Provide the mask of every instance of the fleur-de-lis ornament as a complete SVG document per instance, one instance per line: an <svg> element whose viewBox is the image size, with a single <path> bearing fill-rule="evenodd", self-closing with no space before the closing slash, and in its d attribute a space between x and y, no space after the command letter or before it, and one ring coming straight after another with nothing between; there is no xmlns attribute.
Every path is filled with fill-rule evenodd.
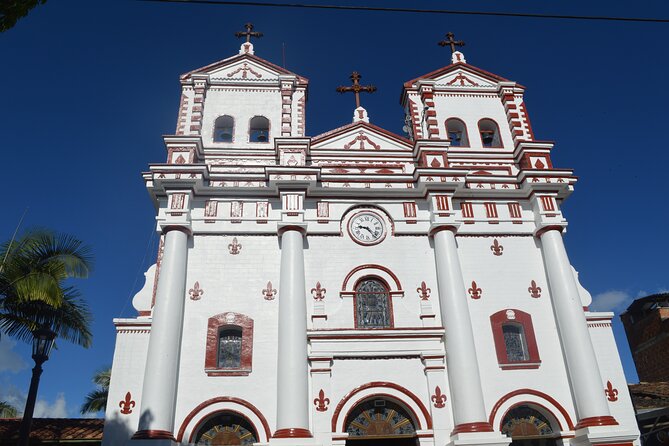
<svg viewBox="0 0 669 446"><path fill-rule="evenodd" d="M494 239L493 244L490 248L494 255L497 256L501 256L503 252L504 248L498 241L497 239Z"/></svg>
<svg viewBox="0 0 669 446"><path fill-rule="evenodd" d="M471 287L468 289L468 293L469 293L471 298L474 299L480 299L482 296L482 290L477 284L475 281L472 281Z"/></svg>
<svg viewBox="0 0 669 446"><path fill-rule="evenodd" d="M445 407L446 395L442 393L442 392L439 386L436 386L434 395L432 395L431 399L434 403L434 407L437 408L441 408Z"/></svg>
<svg viewBox="0 0 669 446"><path fill-rule="evenodd" d="M537 286L536 282L532 279L530 286L529 288L528 286L528 291L533 298L537 298L541 297L542 288Z"/></svg>
<svg viewBox="0 0 669 446"><path fill-rule="evenodd" d="M276 289L273 289L271 281L268 281L266 288L262 290L262 293L265 300L274 300L276 295L277 291Z"/></svg>
<svg viewBox="0 0 669 446"><path fill-rule="evenodd" d="M316 287L311 289L310 293L311 292L315 301L321 301L325 298L326 288L322 288L320 282L317 282Z"/></svg>
<svg viewBox="0 0 669 446"><path fill-rule="evenodd" d="M607 381L607 386L605 390L605 393L609 402L614 402L618 400L617 394L618 396L619 391L613 387L612 383L609 381Z"/></svg>
<svg viewBox="0 0 669 446"><path fill-rule="evenodd" d="M198 281L196 281L193 287L194 288L189 289L189 293L191 301L192 300L200 300L201 296L204 294L204 290L200 288L200 285Z"/></svg>
<svg viewBox="0 0 669 446"><path fill-rule="evenodd" d="M327 411L329 403L330 403L330 399L325 397L324 391L322 388L319 392L318 397L313 401L317 411L322 412Z"/></svg>
<svg viewBox="0 0 669 446"><path fill-rule="evenodd" d="M427 287L425 281L422 281L420 287L416 289L418 293L421 300L429 300L431 289Z"/></svg>
<svg viewBox="0 0 669 446"><path fill-rule="evenodd" d="M235 255L239 254L242 248L242 246L238 241L236 237L234 237L232 241L228 246L230 254Z"/></svg>
<svg viewBox="0 0 669 446"><path fill-rule="evenodd" d="M132 400L131 393L127 392L125 396L125 399L120 401L119 403L120 411L121 414L131 414L132 412L132 408L136 405L135 401Z"/></svg>

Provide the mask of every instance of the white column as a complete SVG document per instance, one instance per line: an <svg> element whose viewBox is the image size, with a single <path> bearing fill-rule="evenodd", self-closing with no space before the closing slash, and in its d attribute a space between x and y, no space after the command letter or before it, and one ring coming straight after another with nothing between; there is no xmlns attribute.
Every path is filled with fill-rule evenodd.
<svg viewBox="0 0 669 446"><path fill-rule="evenodd" d="M151 331L144 377L139 425L133 439L156 439L173 440L174 417L184 305L185 299L188 236L184 227L167 227L165 237L163 255L153 311Z"/></svg>
<svg viewBox="0 0 669 446"><path fill-rule="evenodd" d="M487 420L474 341L474 336L454 233L452 227L442 227L433 235L441 316L445 331L447 370L451 392L455 428L452 434L471 432L492 432L492 427Z"/></svg>
<svg viewBox="0 0 669 446"><path fill-rule="evenodd" d="M582 427L617 424L610 414L599 369L578 290L560 231L552 228L542 233L540 237L558 329L567 365L568 374L574 397L579 421L577 428Z"/></svg>
<svg viewBox="0 0 669 446"><path fill-rule="evenodd" d="M309 403L307 345L307 319L302 228L290 226L282 229L281 240L281 264L280 268L279 303L277 385L277 429L273 438L303 438L312 436L309 430Z"/></svg>

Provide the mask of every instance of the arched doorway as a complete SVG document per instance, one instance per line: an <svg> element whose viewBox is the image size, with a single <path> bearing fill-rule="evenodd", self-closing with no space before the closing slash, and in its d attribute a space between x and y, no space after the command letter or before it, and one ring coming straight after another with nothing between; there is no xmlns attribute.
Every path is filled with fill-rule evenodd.
<svg viewBox="0 0 669 446"><path fill-rule="evenodd" d="M539 411L527 405L520 405L509 410L502 421L502 433L512 438L511 446L556 446L556 438L560 434L553 429L552 424L546 416Z"/></svg>
<svg viewBox="0 0 669 446"><path fill-rule="evenodd" d="M417 446L416 425L407 411L400 405L387 399L369 399L356 406L348 415L345 424L348 435L347 446Z"/></svg>
<svg viewBox="0 0 669 446"><path fill-rule="evenodd" d="M195 445L200 446L217 446L221 445L240 446L250 446L254 443L258 442L258 436L250 422L243 417L235 413L229 412L220 412L205 422L199 429L195 439Z"/></svg>

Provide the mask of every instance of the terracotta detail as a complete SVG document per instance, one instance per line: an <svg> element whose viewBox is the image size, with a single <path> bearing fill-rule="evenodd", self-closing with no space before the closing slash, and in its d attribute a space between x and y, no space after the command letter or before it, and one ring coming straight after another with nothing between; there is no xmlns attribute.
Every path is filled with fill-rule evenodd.
<svg viewBox="0 0 669 446"><path fill-rule="evenodd" d="M482 296L482 290L479 286L478 288L476 281L472 281L471 287L468 289L468 293L469 293L471 298L476 300L481 298Z"/></svg>
<svg viewBox="0 0 669 446"><path fill-rule="evenodd" d="M266 288L262 290L262 293L265 300L274 300L276 295L277 291L276 289L273 289L271 281L268 281Z"/></svg>
<svg viewBox="0 0 669 446"><path fill-rule="evenodd" d="M613 388L611 381L607 381L607 386L605 390L605 393L609 402L614 402L618 400L617 394L618 396L619 391L615 388Z"/></svg>
<svg viewBox="0 0 669 446"><path fill-rule="evenodd" d="M127 392L125 396L125 399L120 401L119 403L120 411L121 414L131 414L132 412L132 408L135 407L136 403L133 399L132 401L131 393Z"/></svg>
<svg viewBox="0 0 669 446"><path fill-rule="evenodd" d="M486 422L475 422L473 423L465 423L457 425L451 433L451 436L461 433L484 432L492 432L494 431L491 424Z"/></svg>
<svg viewBox="0 0 669 446"><path fill-rule="evenodd" d="M505 395L496 402L489 416L489 424L493 424L497 413L502 405L511 398L521 395L531 395L539 397L549 403L560 412L566 421L569 430L574 430L574 425L566 409L557 401L551 396L539 391L532 389L525 388L513 391ZM501 425L506 415L505 413L500 419L500 431L502 426ZM563 430L560 420L556 418L560 430ZM540 405L532 400L531 404ZM514 405L514 407L523 403L522 402ZM545 409L549 412L552 410Z"/></svg>
<svg viewBox="0 0 669 446"><path fill-rule="evenodd" d="M325 297L325 294L327 290L326 288L322 288L320 282L317 282L316 287L311 289L310 291L313 295L314 300L318 301L322 301Z"/></svg>
<svg viewBox="0 0 669 446"><path fill-rule="evenodd" d="M611 416L598 416L594 417L582 418L574 428L576 430L588 427L601 426L611 426L620 424Z"/></svg>
<svg viewBox="0 0 669 446"><path fill-rule="evenodd" d="M538 350L536 339L530 314L524 312L517 309L509 309L499 311L490 316L496 353L497 355L498 363L502 369L531 368L538 368L541 362ZM510 362L507 357L506 345L504 340L503 327L506 323L510 323L522 326L527 347L528 359L525 361Z"/></svg>
<svg viewBox="0 0 669 446"><path fill-rule="evenodd" d="M445 407L445 402L447 398L445 394L442 393L440 387L436 386L434 395L432 395L431 399L434 403L434 407L437 408L441 408Z"/></svg>
<svg viewBox="0 0 669 446"><path fill-rule="evenodd" d="M330 403L330 399L325 397L324 391L325 390L321 389L318 394L318 398L314 399L314 405L316 406L316 410L320 412L326 412Z"/></svg>
<svg viewBox="0 0 669 446"><path fill-rule="evenodd" d="M495 238L490 248L494 255L497 256L501 256L503 253L504 247L500 244L499 243L497 239Z"/></svg>
<svg viewBox="0 0 669 446"><path fill-rule="evenodd" d="M429 300L429 299L431 292L431 288L427 288L425 281L422 281L420 287L416 289L418 293L421 300Z"/></svg>
<svg viewBox="0 0 669 446"><path fill-rule="evenodd" d="M528 286L528 291L533 298L537 298L541 297L542 288L537 286L536 282L532 279L530 286L529 288Z"/></svg>
<svg viewBox="0 0 669 446"><path fill-rule="evenodd" d="M228 247L230 254L235 255L239 254L242 248L242 244L239 243L236 237L233 237L232 243L229 244Z"/></svg>
<svg viewBox="0 0 669 446"><path fill-rule="evenodd" d="M200 288L200 285L198 281L196 281L193 287L189 291L190 299L193 300L200 300L201 297L204 293L203 289Z"/></svg>

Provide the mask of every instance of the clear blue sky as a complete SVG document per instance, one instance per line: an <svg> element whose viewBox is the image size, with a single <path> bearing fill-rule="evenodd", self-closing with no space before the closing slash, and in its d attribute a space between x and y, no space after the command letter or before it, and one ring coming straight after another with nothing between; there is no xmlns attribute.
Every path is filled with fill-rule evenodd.
<svg viewBox="0 0 669 446"><path fill-rule="evenodd" d="M537 138L557 141L553 154L554 166L574 168L580 179L575 193L562 208L570 223L566 241L572 263L580 272L581 282L595 296L600 308L620 312L636 297L668 289L667 184L666 177L669 92L667 88L669 24L606 23L510 18L325 11L146 3L131 1L48 1L0 37L0 81L3 87L0 103L0 138L3 194L0 238L9 239L25 207L29 207L24 226L39 225L74 234L94 247L97 268L90 279L77 283L89 300L95 316L93 347L87 350L63 343L46 364L39 395L42 414L76 416L85 394L93 388L90 379L96 369L111 363L115 338L111 318L134 315L129 300L143 284L143 273L155 257L154 212L140 176L150 163L166 160L161 135L174 133L179 97L179 74L237 53L240 42L232 35L250 20L266 35L256 45L256 54L281 65L283 43L286 48L286 68L310 78L307 135L315 135L351 121L353 99L335 93L335 86L347 83L351 70L361 71L364 83L375 83L379 92L362 98L373 123L401 134L403 115L398 101L402 82L449 64L449 50L435 45L449 30L468 43L464 50L469 63L526 85L528 109ZM598 15L669 17L669 3L653 1L469 1L449 4L428 0L409 3L414 7ZM27 390L32 365L27 346L3 340L0 344L0 398L18 401ZM630 383L637 379L618 317L614 327ZM409 2L367 0L372 6L407 6Z"/></svg>

